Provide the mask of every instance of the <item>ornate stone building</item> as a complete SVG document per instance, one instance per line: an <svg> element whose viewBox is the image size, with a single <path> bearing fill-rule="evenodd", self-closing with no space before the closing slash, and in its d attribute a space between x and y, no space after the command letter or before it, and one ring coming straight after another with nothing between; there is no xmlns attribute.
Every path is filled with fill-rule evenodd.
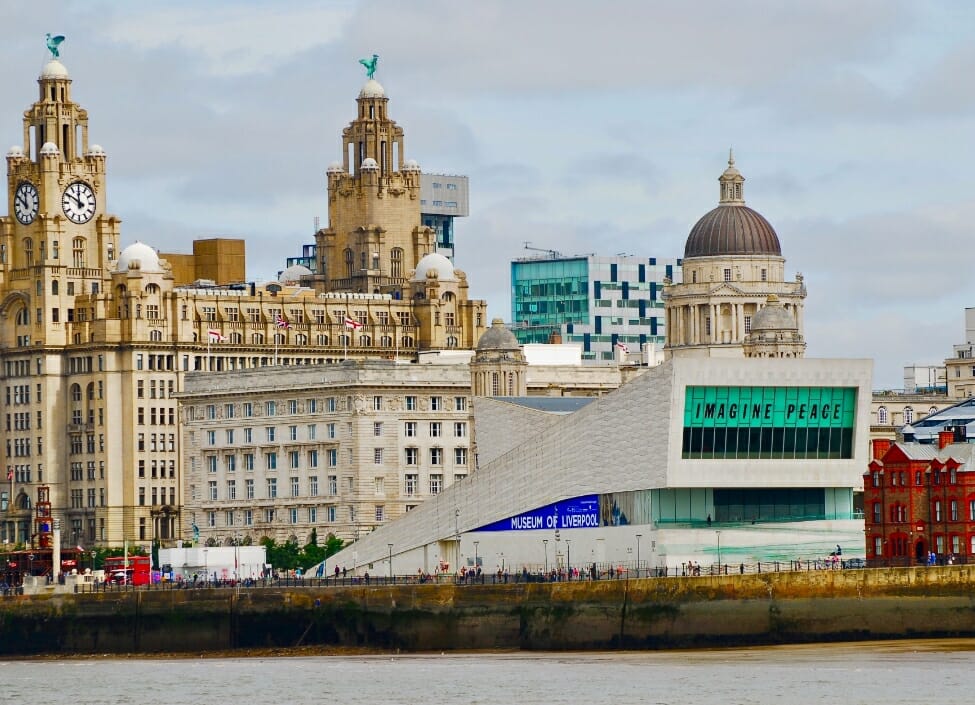
<svg viewBox="0 0 975 705"><path fill-rule="evenodd" d="M775 351L777 356L798 357L804 353L802 307L806 291L800 274L793 283L785 280L785 262L777 235L772 227L762 215L745 205L743 190L745 179L735 166L734 157L730 154L727 168L719 178L720 190L719 206L706 214L694 225L686 242L683 263L683 281L665 287L667 344L665 350L668 356L719 357L739 357L745 354L745 343L755 317L773 295L786 314L794 319L795 326L788 345Z"/></svg>
<svg viewBox="0 0 975 705"><path fill-rule="evenodd" d="M10 482L0 493L0 540L29 543L37 537L31 509L41 486L49 487L53 518L61 521L64 540L89 545L176 538L184 488L177 399L186 372L248 369L261 366L325 364L348 358L389 357L412 360L420 350L473 346L484 330L485 302L469 300L466 276L435 253L432 232L420 225L414 166L383 155L402 153L402 130L386 119L386 100L368 83L359 99L360 114L345 138L353 174L329 173L330 222L326 260L313 288L277 282L265 285L244 282L244 251L232 241L213 241L189 255L162 255L142 242L120 250L120 218L107 213L106 151L88 140L88 113L72 100L69 72L59 60L51 60L40 73L38 99L24 114L23 144L7 151L9 217L0 217L0 364L5 404L2 434ZM390 131L383 136L369 132L378 125ZM354 267L348 269L346 251L352 249Z"/></svg>

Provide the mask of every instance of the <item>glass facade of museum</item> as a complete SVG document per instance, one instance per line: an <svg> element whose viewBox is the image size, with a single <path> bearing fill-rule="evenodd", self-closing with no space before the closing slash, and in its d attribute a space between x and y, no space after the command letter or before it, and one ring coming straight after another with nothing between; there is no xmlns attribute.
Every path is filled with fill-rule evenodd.
<svg viewBox="0 0 975 705"><path fill-rule="evenodd" d="M857 389L850 387L756 387L688 386L685 392L682 457L686 459L852 459L853 452Z"/></svg>

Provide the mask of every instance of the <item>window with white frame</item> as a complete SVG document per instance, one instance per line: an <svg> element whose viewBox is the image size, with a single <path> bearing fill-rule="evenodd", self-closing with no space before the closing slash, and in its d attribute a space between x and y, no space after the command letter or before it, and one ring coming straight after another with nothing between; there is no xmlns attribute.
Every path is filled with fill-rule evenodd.
<svg viewBox="0 0 975 705"><path fill-rule="evenodd" d="M429 476L430 490L430 494L438 494L442 491L443 487L443 474L432 474Z"/></svg>

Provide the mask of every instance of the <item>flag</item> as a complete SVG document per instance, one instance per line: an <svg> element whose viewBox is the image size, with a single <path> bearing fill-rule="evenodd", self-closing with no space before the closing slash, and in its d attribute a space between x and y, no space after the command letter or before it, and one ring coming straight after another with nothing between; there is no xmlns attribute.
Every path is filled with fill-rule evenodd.
<svg viewBox="0 0 975 705"><path fill-rule="evenodd" d="M224 342L228 340L227 336L222 335L220 331L213 329L209 329L208 332L209 339L213 342Z"/></svg>
<svg viewBox="0 0 975 705"><path fill-rule="evenodd" d="M291 326L289 322L281 317L280 315L275 315L275 325L280 328L289 329Z"/></svg>
<svg viewBox="0 0 975 705"><path fill-rule="evenodd" d="M8 466L7 480L11 482L14 478L14 473L12 467Z"/></svg>
<svg viewBox="0 0 975 705"><path fill-rule="evenodd" d="M364 325L360 322L347 316L344 319L345 326L354 330L357 330Z"/></svg>
<svg viewBox="0 0 975 705"><path fill-rule="evenodd" d="M621 342L617 342L616 345L624 354L628 354L629 350L627 345Z"/></svg>

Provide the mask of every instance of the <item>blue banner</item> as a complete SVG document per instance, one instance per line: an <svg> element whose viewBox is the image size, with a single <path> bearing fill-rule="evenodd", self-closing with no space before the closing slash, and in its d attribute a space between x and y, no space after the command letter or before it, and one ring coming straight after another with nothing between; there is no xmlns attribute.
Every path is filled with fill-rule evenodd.
<svg viewBox="0 0 975 705"><path fill-rule="evenodd" d="M584 528L594 528L600 526L598 495L586 495L548 505L474 529L474 531L521 531Z"/></svg>

